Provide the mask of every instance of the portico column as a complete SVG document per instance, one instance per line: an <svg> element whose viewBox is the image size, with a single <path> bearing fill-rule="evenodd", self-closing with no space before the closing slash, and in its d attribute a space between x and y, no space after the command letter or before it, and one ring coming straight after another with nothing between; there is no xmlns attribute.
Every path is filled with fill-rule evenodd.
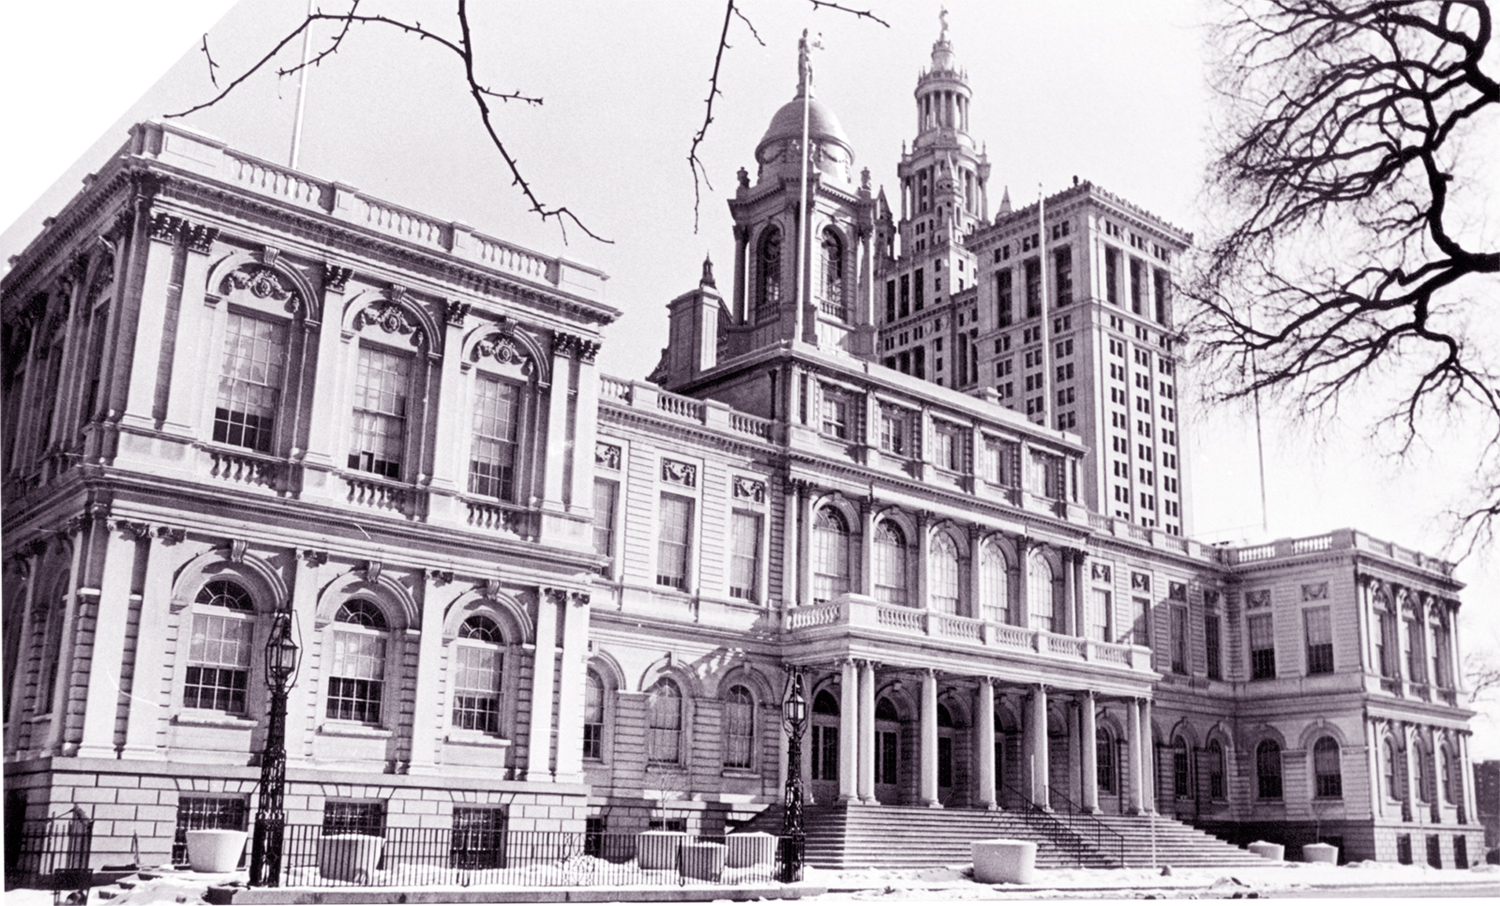
<svg viewBox="0 0 1500 906"><path fill-rule="evenodd" d="M977 737L974 744L976 753L975 761L978 780L979 803L982 808L993 809L997 808L995 766L994 691L992 682L987 676L979 681L976 708Z"/></svg>
<svg viewBox="0 0 1500 906"><path fill-rule="evenodd" d="M1141 724L1139 700L1126 701L1128 732L1128 759L1126 779L1128 783L1126 805L1128 813L1135 815L1142 814L1142 781L1143 773L1140 760L1141 746Z"/></svg>
<svg viewBox="0 0 1500 906"><path fill-rule="evenodd" d="M1078 695L1080 714L1081 737L1080 746L1081 778L1081 807L1084 812L1098 812L1097 753L1097 737L1094 694L1092 690L1085 690Z"/></svg>
<svg viewBox="0 0 1500 906"><path fill-rule="evenodd" d="M1047 692L1045 686L1038 684L1032 688L1030 733L1031 739L1031 748L1030 759L1032 776L1030 793L1034 803L1044 809L1050 809L1049 780L1049 753L1047 725Z"/></svg>
<svg viewBox="0 0 1500 906"><path fill-rule="evenodd" d="M866 804L877 804L875 793L875 723L874 719L875 703L875 671L873 662L866 660L859 665L858 740L858 796Z"/></svg>
<svg viewBox="0 0 1500 906"><path fill-rule="evenodd" d="M937 688L935 672L929 668L921 674L920 739L920 796L921 804L930 807L942 807L938 797L938 781Z"/></svg>
<svg viewBox="0 0 1500 906"><path fill-rule="evenodd" d="M857 667L852 659L846 659L841 666L839 746L839 802L848 803L858 802L857 781L858 751L860 732Z"/></svg>
<svg viewBox="0 0 1500 906"><path fill-rule="evenodd" d="M550 765L551 734L553 713L553 692L556 661L555 653L558 611L566 607L567 592L563 589L541 588L538 597L538 612L533 663L533 679L528 737L528 748L526 781L543 782L552 780Z"/></svg>
<svg viewBox="0 0 1500 906"><path fill-rule="evenodd" d="M1150 813L1156 813L1156 787L1158 780L1157 767L1155 757L1154 736L1151 715L1151 699L1142 699L1139 703L1141 714L1141 758L1143 779L1142 796L1142 807Z"/></svg>

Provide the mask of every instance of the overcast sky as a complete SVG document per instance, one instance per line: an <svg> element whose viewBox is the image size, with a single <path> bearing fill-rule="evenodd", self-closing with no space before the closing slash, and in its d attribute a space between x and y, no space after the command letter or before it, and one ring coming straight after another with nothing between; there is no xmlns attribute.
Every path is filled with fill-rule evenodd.
<svg viewBox="0 0 1500 906"><path fill-rule="evenodd" d="M720 267L726 293L733 247L725 201L775 110L795 93L797 37L804 26L823 35L815 63L817 94L839 116L861 166L895 199L895 165L916 124L912 91L938 31L938 2L867 0L891 28L792 0L742 0L764 46L738 21L732 23L713 122L700 154L709 172L696 233L687 150L699 125L724 8L706 0L639 2L474 3L478 71L492 88L545 97L542 107L499 105L497 125L543 203L568 206L612 246L541 223L529 213L483 133L453 57L372 26L358 31L310 79L300 169L514 242L598 266L611 275L606 297L626 314L607 333L600 361L606 372L640 379L652 368L666 339L666 301L695 286L705 253ZM1197 0L1050 0L1046 3L949 0L950 35L974 93L970 132L988 147L992 209L1007 185L1017 204L1087 178L1185 229L1202 234L1199 198L1211 104L1205 81L1204 24L1215 8ZM8 126L0 204L0 262L17 252L124 140L129 123L182 110L214 94L198 44L205 30L221 81L267 50L304 12L303 0L132 0L128 3L11 4L0 38L0 116ZM1402 462L1384 455L1392 439L1367 437L1366 410L1355 404L1336 419L1306 425L1272 409L1264 420L1270 536L1308 535L1347 525L1439 555L1448 539L1444 510L1462 503L1473 477L1473 442L1457 430ZM1211 541L1262 538L1253 424L1239 411L1185 402L1194 534ZM267 72L221 104L183 121L247 152L285 163L297 85ZM1482 557L1464 564L1463 648L1500 649L1494 606L1500 569ZM437 30L453 32L449 3L366 2L366 11L406 14ZM1500 729L1486 717L1475 722L1474 757L1500 757Z"/></svg>

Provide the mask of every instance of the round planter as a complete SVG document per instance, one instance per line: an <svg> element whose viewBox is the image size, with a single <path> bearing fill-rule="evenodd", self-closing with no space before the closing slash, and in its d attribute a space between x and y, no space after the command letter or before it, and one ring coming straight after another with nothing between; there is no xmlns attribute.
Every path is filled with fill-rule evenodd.
<svg viewBox="0 0 1500 906"><path fill-rule="evenodd" d="M236 871L247 838L247 831L203 829L185 831L190 869L196 872L223 873Z"/></svg>
<svg viewBox="0 0 1500 906"><path fill-rule="evenodd" d="M1284 861L1284 845L1262 841L1251 842L1247 848L1251 852L1273 861Z"/></svg>
<svg viewBox="0 0 1500 906"><path fill-rule="evenodd" d="M709 881L718 881L722 876L726 861L726 848L725 844L709 843L684 843L681 850L682 864L682 873L684 877Z"/></svg>
<svg viewBox="0 0 1500 906"><path fill-rule="evenodd" d="M1337 864L1338 848L1330 844L1322 843L1307 844L1302 847L1303 861L1307 863L1314 863Z"/></svg>
<svg viewBox="0 0 1500 906"><path fill-rule="evenodd" d="M638 864L641 869L650 870L677 869L679 851L687 839L687 834L683 832L669 831L647 831L639 834L637 840L637 854Z"/></svg>
<svg viewBox="0 0 1500 906"><path fill-rule="evenodd" d="M725 865L729 868L743 868L772 863L775 857L777 838L773 835L761 832L731 834L726 839L727 852Z"/></svg>
<svg viewBox="0 0 1500 906"><path fill-rule="evenodd" d="M357 834L325 835L319 838L318 861L319 873L324 878L361 884L368 883L376 869L383 850L384 838Z"/></svg>
<svg viewBox="0 0 1500 906"><path fill-rule="evenodd" d="M1002 838L972 842L972 851L975 882L990 884L1001 883L1031 883L1035 876L1035 860L1037 847L1035 842Z"/></svg>

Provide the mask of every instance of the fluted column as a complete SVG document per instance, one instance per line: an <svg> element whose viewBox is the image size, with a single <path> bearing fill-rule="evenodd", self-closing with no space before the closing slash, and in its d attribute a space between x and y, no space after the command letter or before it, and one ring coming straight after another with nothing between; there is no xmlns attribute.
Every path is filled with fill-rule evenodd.
<svg viewBox="0 0 1500 906"><path fill-rule="evenodd" d="M1047 692L1045 686L1039 684L1032 687L1031 697L1030 720L1028 727L1030 742L1029 758L1031 775L1030 794L1034 803L1044 809L1050 809L1049 780L1049 753L1047 723Z"/></svg>
<svg viewBox="0 0 1500 906"><path fill-rule="evenodd" d="M866 804L876 804L875 789L875 685L876 681L874 662L865 660L859 665L858 746L859 763L858 770L858 796Z"/></svg>
<svg viewBox="0 0 1500 906"><path fill-rule="evenodd" d="M979 803L982 808L993 809L997 807L996 784L994 708L994 688L991 680L984 676L979 682L976 706L977 737L974 744Z"/></svg>
<svg viewBox="0 0 1500 906"><path fill-rule="evenodd" d="M1154 735L1151 714L1152 704L1150 699L1142 699L1139 703L1141 714L1141 757L1143 780L1142 807L1153 814L1157 809L1156 796L1156 786L1158 782L1158 775L1155 757Z"/></svg>
<svg viewBox="0 0 1500 906"><path fill-rule="evenodd" d="M930 807L942 807L938 797L938 775L937 688L935 672L929 668L921 674L920 732L920 804Z"/></svg>
<svg viewBox="0 0 1500 906"><path fill-rule="evenodd" d="M839 743L839 801L845 803L858 802L857 779L860 730L858 672L853 659L845 659L841 665Z"/></svg>
<svg viewBox="0 0 1500 906"><path fill-rule="evenodd" d="M1128 785L1126 800L1126 809L1129 814L1137 815L1143 812L1142 781L1144 774L1141 764L1141 720L1139 700L1126 701L1128 732L1128 762L1126 766L1126 778Z"/></svg>
<svg viewBox="0 0 1500 906"><path fill-rule="evenodd" d="M1080 749L1081 777L1081 808L1086 812L1098 812L1097 735L1094 693L1090 689L1079 693L1078 700L1081 732Z"/></svg>
<svg viewBox="0 0 1500 906"><path fill-rule="evenodd" d="M534 782L551 780L550 757L553 710L553 692L556 662L555 652L558 611L566 606L566 590L543 587L538 593L538 614L533 663L533 679L528 737L528 754L526 780Z"/></svg>

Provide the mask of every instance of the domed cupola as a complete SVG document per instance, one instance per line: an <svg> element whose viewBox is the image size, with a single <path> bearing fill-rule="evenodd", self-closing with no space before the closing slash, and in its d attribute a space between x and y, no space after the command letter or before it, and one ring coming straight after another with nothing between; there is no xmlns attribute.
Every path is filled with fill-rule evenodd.
<svg viewBox="0 0 1500 906"><path fill-rule="evenodd" d="M804 101L806 105L808 140L814 151L813 165L823 179L830 180L842 187L852 188L854 184L854 152L838 119L831 109L816 98L813 90L811 66L805 55L799 62L799 84L794 98L776 111L764 135L756 147L755 155L758 165L757 182L770 178L800 179L800 163L797 153L803 134Z"/></svg>

